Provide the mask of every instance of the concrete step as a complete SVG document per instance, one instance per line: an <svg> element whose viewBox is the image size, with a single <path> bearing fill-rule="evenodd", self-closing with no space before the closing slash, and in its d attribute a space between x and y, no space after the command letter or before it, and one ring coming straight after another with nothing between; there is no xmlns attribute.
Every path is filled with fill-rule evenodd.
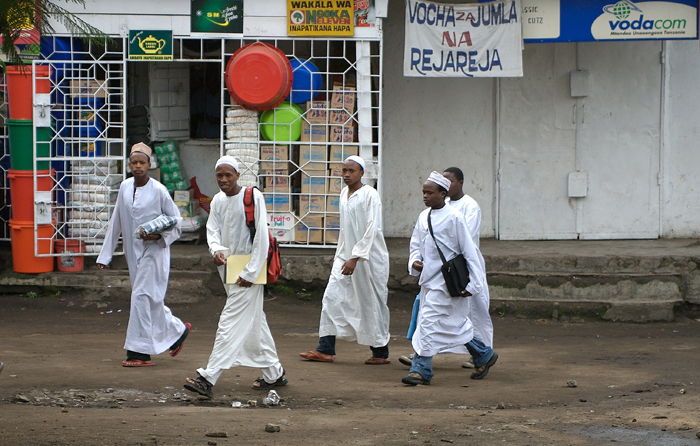
<svg viewBox="0 0 700 446"><path fill-rule="evenodd" d="M573 314L594 315L606 320L621 321L668 321L673 320L675 306L683 303L682 286L684 279L680 274L651 275L647 274L579 274L575 275L556 273L516 273L490 272L488 278L492 310L498 314L499 309L524 307L529 306L531 310L543 310L551 315Z"/></svg>
<svg viewBox="0 0 700 446"><path fill-rule="evenodd" d="M664 240L612 241L555 241L503 242L495 240L482 240L481 248L486 263L493 314L515 311L537 317L597 317L608 320L631 321L671 320L678 306L700 304L700 242L693 240ZM0 247L0 286L5 293L27 292L42 289L78 288L85 292L86 300L129 299L130 283L124 256L116 256L107 272L98 272L94 257L86 257L85 270L79 273L57 272L31 275L13 273L9 246ZM171 268L168 302L194 302L212 294L223 295L223 287L206 245L175 244L171 248ZM322 289L326 285L333 261L335 249L313 249L284 247L281 252L283 270L281 284L296 289ZM418 292L417 278L407 274L408 239L387 239L390 256L389 290L411 293Z"/></svg>

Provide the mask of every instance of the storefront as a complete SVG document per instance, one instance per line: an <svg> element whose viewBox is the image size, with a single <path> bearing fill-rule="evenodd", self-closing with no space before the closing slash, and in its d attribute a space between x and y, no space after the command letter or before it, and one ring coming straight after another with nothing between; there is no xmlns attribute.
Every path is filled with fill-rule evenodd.
<svg viewBox="0 0 700 446"><path fill-rule="evenodd" d="M34 121L33 134L41 133L41 126L51 125L51 154L37 154L35 162L51 164L56 180L51 195L50 217L36 225L53 225L53 238L81 240L87 255L99 252L121 180L127 177L126 155L132 143L147 142L155 149L151 173L172 191L183 217L184 238L192 238L206 221L207 198L218 192L213 173L214 162L224 153L237 157L241 166L241 185L259 187L265 196L271 228L282 246L333 247L337 241L339 223L338 200L341 187L340 168L343 158L357 153L368 161L366 181L381 189L377 176L381 162L381 91L382 43L381 22L374 2L358 9L350 2L247 2L235 1L130 2L126 5L90 4L90 13L75 11L113 38L105 47L89 45L61 33L51 37L42 46L42 58L34 63L51 66L50 85L50 124ZM277 84L290 84L270 101L255 87ZM279 65L271 68L265 64L279 55ZM122 15L123 10L139 10L138 14ZM229 24L225 33L217 31L223 23Z"/></svg>
<svg viewBox="0 0 700 446"><path fill-rule="evenodd" d="M245 2L241 33L192 32L193 1L128 1L117 10L102 2L91 3L88 11L76 7L74 11L115 38L106 48L72 48L51 61L58 73L67 62L63 81L52 80L52 115L59 122L95 112L97 123L70 122L71 131L54 135L55 149L48 161L65 175L53 198L57 232L69 229L73 220L87 244L100 245L95 233L103 230L104 206L67 205L68 193L79 192L79 199L98 197L109 207L113 179L79 179L83 161L91 171L126 178L123 163L129 144L144 138L165 150L165 141L176 141L177 161L167 154L158 173L165 184L195 178L202 195L211 196L218 191L210 169L219 155L230 153L242 160L244 184L257 184L267 195L272 225L284 245L332 248L337 230L337 162L355 151L371 162L364 177L379 189L384 205L384 232L387 237L408 237L423 206L420 188L430 171L458 165L466 174L464 191L478 201L482 211L481 236L515 240L566 239L610 239L700 236L700 177L693 172L700 161L694 136L700 133L695 110L700 97L700 52L697 39L697 0L668 0L661 2L578 2L574 0L523 0L522 78L422 78L404 76L405 25L408 2L368 2L368 17L356 16L354 30L349 36L305 36L290 34L291 14L286 1ZM242 47L260 41L276 48L309 79L305 93L319 91L313 102L303 101L274 112L244 112L233 104L227 83L227 64ZM172 60L130 60L129 43L139 31L171 31ZM97 156L83 157L60 147L94 143ZM301 114L299 138L288 122ZM105 173L93 166L97 160L108 162ZM158 48L163 37L153 35L152 48ZM188 203L182 213L197 211ZM186 191L183 202L195 199Z"/></svg>

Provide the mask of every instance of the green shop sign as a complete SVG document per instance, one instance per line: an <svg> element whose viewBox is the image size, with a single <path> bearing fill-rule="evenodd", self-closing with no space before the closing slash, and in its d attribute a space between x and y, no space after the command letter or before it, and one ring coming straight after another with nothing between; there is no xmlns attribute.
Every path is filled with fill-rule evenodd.
<svg viewBox="0 0 700 446"><path fill-rule="evenodd" d="M238 34L243 34L243 0L191 0L191 33L214 33L218 34L223 33L229 34L233 33Z"/></svg>
<svg viewBox="0 0 700 446"><path fill-rule="evenodd" d="M164 61L173 59L173 44L172 31L154 30L129 30L129 60L145 60L152 61L157 60Z"/></svg>

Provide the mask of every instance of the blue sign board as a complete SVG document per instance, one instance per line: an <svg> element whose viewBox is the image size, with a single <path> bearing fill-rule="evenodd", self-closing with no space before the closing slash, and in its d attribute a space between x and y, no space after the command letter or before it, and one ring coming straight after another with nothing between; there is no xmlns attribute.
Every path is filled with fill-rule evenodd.
<svg viewBox="0 0 700 446"><path fill-rule="evenodd" d="M632 40L649 40L698 39L698 0L667 0L645 1L619 0L521 0L523 7L523 36L525 43L609 41Z"/></svg>

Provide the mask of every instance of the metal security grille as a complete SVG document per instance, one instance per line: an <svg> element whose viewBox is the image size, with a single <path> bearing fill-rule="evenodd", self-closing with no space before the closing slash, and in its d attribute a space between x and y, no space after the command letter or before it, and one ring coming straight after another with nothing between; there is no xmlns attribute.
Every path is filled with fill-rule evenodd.
<svg viewBox="0 0 700 446"><path fill-rule="evenodd" d="M125 112L126 108L125 89L126 65L123 39L108 41L103 48L66 37L52 37L42 63L50 66L50 95L34 94L35 112L34 126L35 160L34 169L36 256L60 255L62 250L69 250L63 240L79 240L86 255L96 255L100 251L114 206L121 181L125 178ZM54 184L49 193L38 182L44 174L36 165L50 166ZM36 114L50 113L50 120L41 121ZM46 110L38 111L36 104L50 103Z"/></svg>
<svg viewBox="0 0 700 446"><path fill-rule="evenodd" d="M284 103L274 111L250 112L237 105L227 92L222 95L223 120L221 153L237 157L241 166L241 186L257 185L263 192L269 216L269 225L282 245L314 247L336 245L339 231L339 195L344 184L341 176L342 162L349 155L360 155L368 162L363 182L377 186L378 167L381 160L381 41L330 39L242 39L224 41L224 60L228 60L240 47L258 41L269 44L283 51L295 70L308 70L312 72L308 86L293 87L291 97L294 104ZM317 85L313 80L316 75L322 81ZM294 95L311 100L295 100ZM226 81L222 82L222 91L226 91Z"/></svg>
<svg viewBox="0 0 700 446"><path fill-rule="evenodd" d="M10 217L10 194L8 172L11 166L10 161L9 143L7 135L7 127L3 124L7 116L6 87L5 76L0 73L0 104L0 121L3 125L0 128L0 241L10 241L10 235L9 223Z"/></svg>
<svg viewBox="0 0 700 446"><path fill-rule="evenodd" d="M203 62L219 64L222 73L220 86L221 126L220 153L236 156L241 163L241 185L257 185L265 195L271 228L282 245L309 247L336 246L339 229L338 197L343 184L340 171L342 161L351 154L360 154L367 163L364 182L382 189L377 179L382 156L381 131L382 115L381 92L382 40L284 38L274 39L204 39L174 38L174 62ZM51 116L49 138L36 122L32 131L36 142L34 163L49 163L55 174L51 191L42 191L41 171L34 167L35 206L46 219L35 222L35 256L60 255L53 250L55 240L78 239L85 245L85 256L99 253L120 183L126 176L127 128L127 69L126 38L116 38L104 47L89 45L69 37L53 37L51 50L37 63L51 66L49 103ZM226 88L226 63L240 47L259 40L281 50L296 68L312 62L322 83L308 88L314 101L297 103L299 118L293 123L283 122L276 113L248 112L233 102ZM302 126L300 137L284 136L284 126ZM0 202L0 223L5 223L8 207ZM0 172L5 173L9 161L5 155L0 161ZM51 238L40 230L44 225L51 225ZM7 196L7 183L3 183L0 196ZM7 140L2 138L3 155L7 152ZM35 95L35 104L46 99ZM40 149L48 145L49 155ZM51 250L39 249L49 243Z"/></svg>

